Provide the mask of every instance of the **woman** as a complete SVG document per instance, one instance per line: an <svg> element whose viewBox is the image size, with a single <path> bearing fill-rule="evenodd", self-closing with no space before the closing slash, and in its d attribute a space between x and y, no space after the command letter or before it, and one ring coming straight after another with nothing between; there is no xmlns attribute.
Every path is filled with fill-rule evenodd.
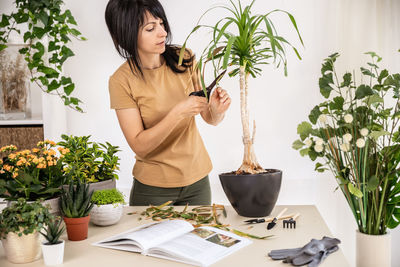
<svg viewBox="0 0 400 267"><path fill-rule="evenodd" d="M171 35L169 25L162 6L157 0L109 0L105 14L106 23L117 51L127 61L118 68L109 80L109 87L111 108L116 110L120 126L129 145L136 155L136 162L133 169L134 181L130 197L130 205L158 205L170 200L176 205L205 205L211 203L211 193L208 174L213 167L197 128L194 116L200 114L207 123L215 125L221 122L231 101L225 90L218 88L211 94L209 104L205 97L189 96L190 92L200 90L198 75L194 70L194 56L187 50L182 66L178 66L179 48L170 44Z"/></svg>

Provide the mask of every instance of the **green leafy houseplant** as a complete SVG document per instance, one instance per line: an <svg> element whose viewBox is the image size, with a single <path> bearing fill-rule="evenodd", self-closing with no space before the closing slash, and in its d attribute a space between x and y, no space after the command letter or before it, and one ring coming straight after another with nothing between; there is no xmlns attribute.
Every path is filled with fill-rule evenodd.
<svg viewBox="0 0 400 267"><path fill-rule="evenodd" d="M110 189L99 190L94 192L91 200L94 204L98 205L117 204L125 204L124 196L121 192L114 188Z"/></svg>
<svg viewBox="0 0 400 267"><path fill-rule="evenodd" d="M62 194L60 198L60 205L62 213L65 217L70 218L78 218L87 217L92 209L94 204L90 202L93 192L89 192L89 185L85 183L78 182L75 187L71 179L68 190L63 190Z"/></svg>
<svg viewBox="0 0 400 267"><path fill-rule="evenodd" d="M253 149L253 145L255 136L255 121L253 124L253 132L251 136L250 132L249 113L247 100L249 87L248 82L250 75L254 78L262 73L261 65L275 64L278 67L283 64L285 76L287 74L286 45L290 46L294 51L299 59L301 59L297 49L293 46L284 38L278 34L270 17L275 13L282 13L288 15L290 21L297 33L301 44L303 44L295 19L290 13L282 10L274 10L265 14L257 15L252 15L251 9L255 1L253 0L250 5L243 8L239 0L237 4L230 0L231 6L222 5L211 8L204 13L183 44L180 55L180 64L182 61L187 41L193 33L202 28L204 28L211 31L211 40L202 53L199 59L196 67L203 72L200 78L203 89L207 97L204 80L204 67L207 62L212 62L215 77L216 75L223 70L230 68L229 76L231 77L239 75L240 88L241 118L243 130L244 158L241 166L236 172L236 174L252 174L265 172L264 168L260 166L257 160ZM221 19L214 25L206 25L200 24L201 18L213 9L224 9L228 14Z"/></svg>
<svg viewBox="0 0 400 267"><path fill-rule="evenodd" d="M28 203L25 199L21 198L16 202L9 207L4 208L0 214L0 238L5 239L8 233L17 233L18 236L27 235L35 232L39 232L44 226L46 224L51 220L52 216L49 212L48 208L42 205L39 200L32 203Z"/></svg>
<svg viewBox="0 0 400 267"><path fill-rule="evenodd" d="M63 140L57 144L66 149L68 149L63 159L65 172L71 176L75 180L79 180L82 182L90 183L112 179L118 179L118 175L115 173L118 169L119 165L118 161L119 159L115 154L119 151L117 146L113 146L107 142L104 144L89 141L90 136L72 136L62 135Z"/></svg>
<svg viewBox="0 0 400 267"><path fill-rule="evenodd" d="M321 69L322 76L319 80L320 92L327 100L313 108L309 116L310 122L302 122L297 129L300 139L293 142L293 148L300 150L302 156L308 155L311 160L323 159L323 163L317 162L314 169L320 172L330 169L334 176L352 211L360 232L373 235L384 235L388 227L392 229L398 226L400 222L400 173L399 169L400 157L400 134L398 124L400 117L399 103L400 83L400 73L390 74L388 70L379 68L378 63L382 59L373 52L367 52L372 57L367 67L361 67L362 79L363 83L357 84L353 73L346 72L343 76L343 80L339 80L334 63L340 55L336 53L325 59Z"/></svg>
<svg viewBox="0 0 400 267"><path fill-rule="evenodd" d="M0 197L10 200L15 200L22 197L28 200L35 200L39 198L47 199L58 196L61 192L61 187L67 179L63 171L63 167L61 158L62 154L58 156L54 148L56 144L52 141L46 140L38 142L37 147L30 150L15 151L18 149L15 146L11 145L0 148L0 153L7 155L0 162Z"/></svg>
<svg viewBox="0 0 400 267"><path fill-rule="evenodd" d="M44 92L57 95L64 101L64 104L82 113L82 109L79 107L80 99L70 96L75 89L75 85L70 78L62 75L62 68L65 61L74 55L73 51L67 46L71 41L70 36L81 40L86 40L77 29L72 26L77 24L70 10L62 11L63 0L15 0L16 12L12 12L10 15L2 14L0 25L0 51L7 48L7 44L10 33L14 31L23 36L24 41L28 46L20 49L19 53L24 56L31 74L31 81L36 83ZM27 30L22 32L18 27L26 24ZM45 38L46 37L49 43L46 43Z"/></svg>
<svg viewBox="0 0 400 267"><path fill-rule="evenodd" d="M47 241L46 245L53 245L61 243L63 241L60 241L60 237L63 233L65 231L65 227L63 226L62 225L62 220L60 219L55 220L55 219L48 222L47 227L45 227L45 232L40 232L45 238Z"/></svg>

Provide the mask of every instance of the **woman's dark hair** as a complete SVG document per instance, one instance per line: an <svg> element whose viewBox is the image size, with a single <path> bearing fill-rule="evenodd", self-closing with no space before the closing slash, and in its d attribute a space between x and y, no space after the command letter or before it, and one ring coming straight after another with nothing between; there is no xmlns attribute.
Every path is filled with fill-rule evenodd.
<svg viewBox="0 0 400 267"><path fill-rule="evenodd" d="M183 59L182 66L178 67L179 53L180 47L170 44L171 40L171 33L168 21L163 8L158 0L110 0L107 5L105 13L105 17L106 23L116 49L121 56L126 59L133 74L139 72L143 78L143 73L141 68L141 64L138 52L137 40L140 29L144 22L146 11L147 11L153 16L162 20L164 24L165 31L167 32L166 49L162 55L164 58L168 67L177 73L184 73L188 67L192 66L194 57L193 54Z"/></svg>

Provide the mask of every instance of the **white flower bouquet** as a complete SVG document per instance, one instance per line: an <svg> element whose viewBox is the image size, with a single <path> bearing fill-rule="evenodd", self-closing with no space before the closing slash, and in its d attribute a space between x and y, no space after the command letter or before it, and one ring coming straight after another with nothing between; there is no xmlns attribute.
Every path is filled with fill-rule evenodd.
<svg viewBox="0 0 400 267"><path fill-rule="evenodd" d="M381 235L386 233L387 228L396 228L400 222L400 134L399 130L400 108L399 98L400 90L400 73L390 75L387 69L380 70L377 64L382 59L373 52L368 52L372 59L367 68L361 67L362 79L364 83L356 84L354 74L345 73L340 83L334 64L340 54L334 54L325 59L321 70L322 76L319 80L320 92L327 100L313 108L309 116L309 122L302 122L296 129L301 138L293 143L293 148L299 150L302 156L308 155L312 161L323 160L316 163L315 170L322 172L326 170L331 170L352 211L358 225L359 231L366 234Z"/></svg>

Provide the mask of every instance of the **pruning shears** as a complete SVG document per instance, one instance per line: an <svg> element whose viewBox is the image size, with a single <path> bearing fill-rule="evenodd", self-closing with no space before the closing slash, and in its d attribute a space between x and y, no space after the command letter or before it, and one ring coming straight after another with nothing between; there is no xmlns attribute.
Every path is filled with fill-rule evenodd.
<svg viewBox="0 0 400 267"><path fill-rule="evenodd" d="M207 94L208 98L209 97L212 90L216 85L222 78L226 72L228 70L224 70L221 74L219 74L213 82L206 88ZM203 90L199 90L201 91L195 91L190 93L189 96L193 96L192 95L196 96L205 97L205 94Z"/></svg>

